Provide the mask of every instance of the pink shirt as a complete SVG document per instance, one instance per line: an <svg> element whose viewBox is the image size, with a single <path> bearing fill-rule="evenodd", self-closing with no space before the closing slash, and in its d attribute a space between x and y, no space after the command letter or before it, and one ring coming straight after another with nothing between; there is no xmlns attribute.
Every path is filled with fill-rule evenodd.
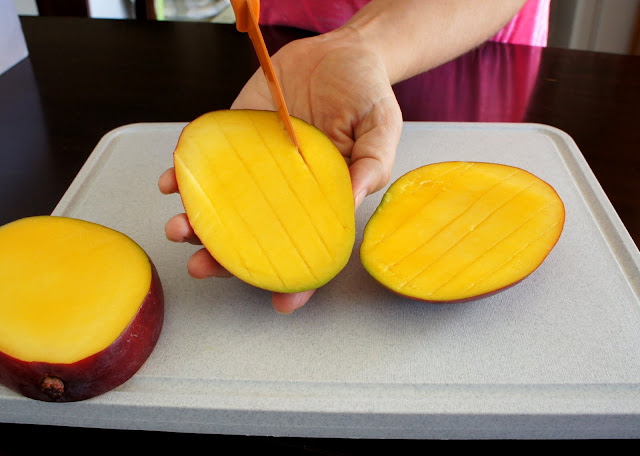
<svg viewBox="0 0 640 456"><path fill-rule="evenodd" d="M370 0L342 0L338 1L320 0L262 0L260 8L260 23L267 25L284 25L322 33L335 29L343 24L364 5ZM548 33L549 4L551 0L528 0L518 14L500 31L490 40L509 43L546 46Z"/></svg>

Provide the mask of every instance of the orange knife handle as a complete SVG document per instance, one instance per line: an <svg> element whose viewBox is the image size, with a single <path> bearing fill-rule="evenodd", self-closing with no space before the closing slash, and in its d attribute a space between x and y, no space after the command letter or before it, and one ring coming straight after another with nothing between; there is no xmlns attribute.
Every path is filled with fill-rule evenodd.
<svg viewBox="0 0 640 456"><path fill-rule="evenodd" d="M235 14L237 30L241 32L247 32L252 24L251 17L251 9L253 12L255 17L255 21L257 24L259 20L260 4L259 0L231 0L231 4Z"/></svg>

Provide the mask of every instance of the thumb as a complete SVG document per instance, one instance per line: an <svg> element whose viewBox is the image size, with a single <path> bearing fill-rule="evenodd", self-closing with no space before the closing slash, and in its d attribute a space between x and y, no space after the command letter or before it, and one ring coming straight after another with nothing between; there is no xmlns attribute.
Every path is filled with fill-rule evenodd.
<svg viewBox="0 0 640 456"><path fill-rule="evenodd" d="M402 129L402 116L397 101L393 95L380 100L355 129L355 140L351 154L351 164L349 168L350 172L356 209L360 205L366 196L380 190L389 182Z"/></svg>

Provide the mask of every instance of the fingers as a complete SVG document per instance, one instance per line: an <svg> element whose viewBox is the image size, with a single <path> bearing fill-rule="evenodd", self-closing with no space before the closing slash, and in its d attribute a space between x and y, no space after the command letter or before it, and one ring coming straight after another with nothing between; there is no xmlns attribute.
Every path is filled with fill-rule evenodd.
<svg viewBox="0 0 640 456"><path fill-rule="evenodd" d="M233 276L213 258L207 250L203 248L192 255L188 261L187 266L188 273L193 277L197 279L203 279L213 277L218 277L227 278Z"/></svg>
<svg viewBox="0 0 640 456"><path fill-rule="evenodd" d="M351 176L355 206L356 210L363 201L365 197L377 191L383 182L389 181L386 172L387 165L375 158L369 157L364 157L354 162L349 169Z"/></svg>
<svg viewBox="0 0 640 456"><path fill-rule="evenodd" d="M381 189L389 182L395 158L396 150L402 130L402 116L395 97L391 95L380 101L364 119L356 129L355 134L356 139L352 150L350 171L355 202L358 208L364 197Z"/></svg>
<svg viewBox="0 0 640 456"><path fill-rule="evenodd" d="M229 278L233 275L228 271L215 260L207 250L203 248L194 253L187 262L187 268L189 275L197 279L203 279L212 277ZM165 226L166 235L169 240L175 242L188 242L194 244L199 244L200 242L194 232L185 214L178 214L170 219ZM301 307L307 302L312 295L314 291L309 291L305 292L289 294L285 293L273 293L273 306L276 311L282 314L289 314Z"/></svg>
<svg viewBox="0 0 640 456"><path fill-rule="evenodd" d="M188 273L193 277L197 279L203 279L212 277L229 278L233 275L228 271L215 260L206 249L203 248L192 255L187 264ZM274 310L281 314L290 314L307 303L310 298L314 294L315 290L296 293L273 293L272 298L272 302Z"/></svg>
<svg viewBox="0 0 640 456"><path fill-rule="evenodd" d="M188 261L187 268L190 275L195 278L201 279L211 277L231 277L232 275L213 258L206 249L203 248L192 255ZM188 221L186 214L178 214L170 219L165 226L166 235L169 240L175 242L188 242L192 244L201 244Z"/></svg>
<svg viewBox="0 0 640 456"><path fill-rule="evenodd" d="M202 279L214 277L229 278L233 275L217 262L207 250L203 248L194 253L187 262L187 268L189 275L197 279ZM187 242L193 244L201 244L189 222L186 214L182 213L171 218L165 225L165 231L167 239L174 242ZM308 292L290 294L278 293L273 293L273 307L280 314L290 314L304 305L315 291L306 291ZM178 191L174 168L170 168L161 175L158 182L159 189L164 194L172 194Z"/></svg>
<svg viewBox="0 0 640 456"><path fill-rule="evenodd" d="M170 194L178 192L178 186L174 168L173 167L166 170L160 177L158 181L158 186L162 194Z"/></svg>
<svg viewBox="0 0 640 456"><path fill-rule="evenodd" d="M314 293L315 289L298 293L273 293L272 300L273 307L278 313L285 314L290 314L301 307L304 306Z"/></svg>
<svg viewBox="0 0 640 456"><path fill-rule="evenodd" d="M216 261L209 253L206 249L201 249L191 256L188 262L187 267L189 274L195 278L222 277L231 277L231 274ZM193 244L201 244L189 222L186 214L182 213L171 218L165 225L165 233L168 240L175 242L187 242ZM179 192L174 168L170 168L161 175L158 182L159 189L164 194L170 194Z"/></svg>
<svg viewBox="0 0 640 456"><path fill-rule="evenodd" d="M187 242L191 244L201 244L189 222L186 214L182 213L171 218L165 225L165 233L168 240L175 242Z"/></svg>
<svg viewBox="0 0 640 456"><path fill-rule="evenodd" d="M192 244L201 244L193 230L185 213L181 213L171 218L165 225L165 231L167 239L174 242L188 242ZM169 168L159 177L158 184L160 191L164 194L170 194L179 192L174 168Z"/></svg>
<svg viewBox="0 0 640 456"><path fill-rule="evenodd" d="M201 279L211 277L231 277L232 275L213 258L206 249L201 249L191 256L188 262L187 267L189 273L192 277ZM171 218L165 225L165 233L168 240L175 242L187 242L193 244L201 244L189 222L186 214L182 213ZM160 177L158 183L161 192L165 194L175 193L178 191L174 168L170 168L163 173Z"/></svg>
<svg viewBox="0 0 640 456"><path fill-rule="evenodd" d="M205 248L194 253L190 258L187 264L188 273L193 277L197 279L203 279L212 277L227 278L232 277L232 274L228 271L215 260ZM273 309L280 314L290 314L305 305L314 293L314 290L297 293L273 293L272 298Z"/></svg>

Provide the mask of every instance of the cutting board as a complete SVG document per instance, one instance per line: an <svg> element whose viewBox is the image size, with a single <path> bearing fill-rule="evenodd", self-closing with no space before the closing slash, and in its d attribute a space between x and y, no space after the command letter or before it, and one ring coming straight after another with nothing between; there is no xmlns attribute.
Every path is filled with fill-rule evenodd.
<svg viewBox="0 0 640 456"><path fill-rule="evenodd" d="M571 137L558 129L536 124L406 123L398 149L392 180L426 163L454 160L496 162L523 168L554 186L566 206L566 220L561 239L542 265L522 283L494 296L462 304L428 304L399 297L382 288L364 270L357 255L363 229L385 190L368 197L356 213L357 236L350 263L334 280L317 292L308 304L288 317L272 310L270 294L233 279L196 280L188 276L185 262L198 247L166 241L164 223L183 209L178 195L161 195L156 186L159 175L172 165L172 153L184 123L128 124L107 134L99 143L53 213L96 222L126 233L143 247L156 265L165 290L166 314L162 335L151 357L131 380L107 394L83 402L62 404L34 402L0 386L0 421L57 425L184 432L305 437L388 438L590 438L640 437L640 254Z"/></svg>

